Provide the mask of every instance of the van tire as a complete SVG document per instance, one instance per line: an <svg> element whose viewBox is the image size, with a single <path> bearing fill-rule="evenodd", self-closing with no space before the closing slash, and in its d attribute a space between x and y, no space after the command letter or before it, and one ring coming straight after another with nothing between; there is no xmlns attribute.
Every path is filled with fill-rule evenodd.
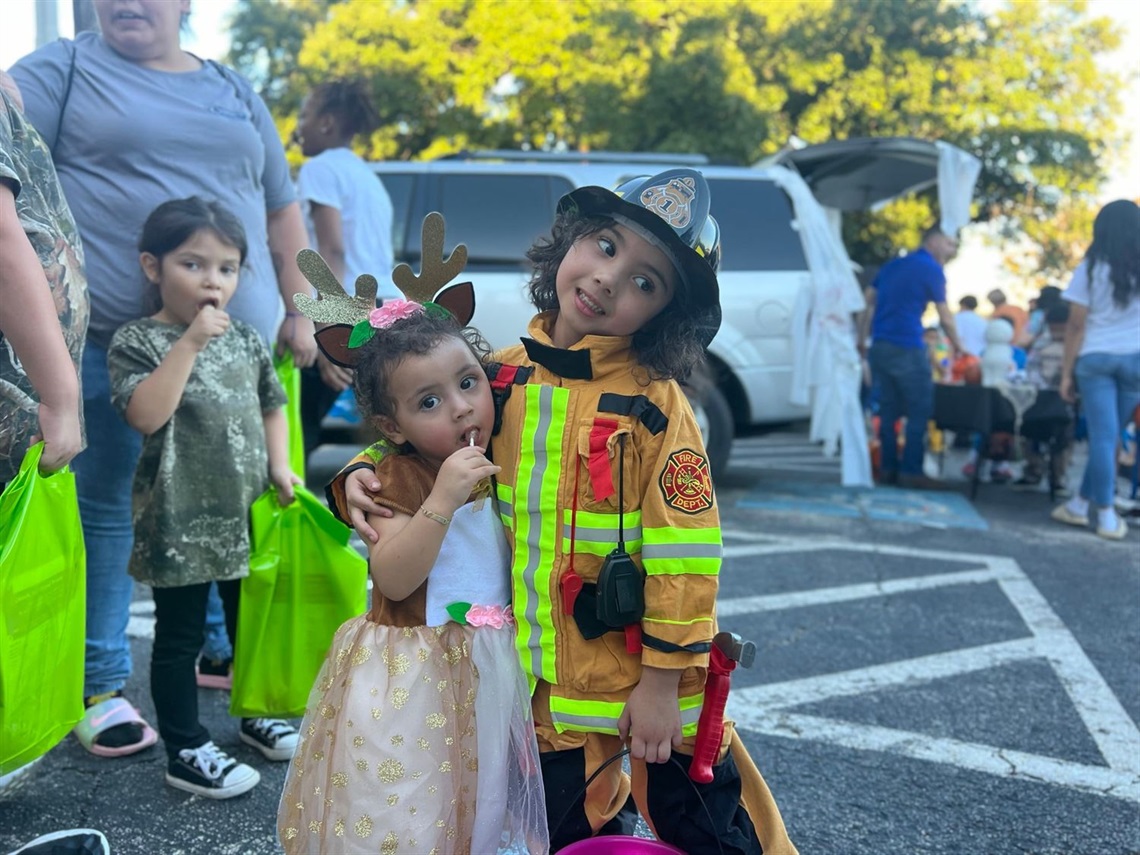
<svg viewBox="0 0 1140 855"><path fill-rule="evenodd" d="M714 483L724 475L729 460L734 434L734 422L731 410L723 394L714 384L703 384L698 398L689 387L685 390L691 394L690 401L701 429Z"/></svg>

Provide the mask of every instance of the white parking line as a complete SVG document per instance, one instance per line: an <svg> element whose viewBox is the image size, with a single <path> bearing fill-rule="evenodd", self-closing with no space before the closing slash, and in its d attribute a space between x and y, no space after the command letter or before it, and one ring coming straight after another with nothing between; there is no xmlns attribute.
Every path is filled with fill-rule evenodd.
<svg viewBox="0 0 1140 855"><path fill-rule="evenodd" d="M728 711L741 727L777 736L833 743L851 748L886 752L1001 776L1050 783L1140 803L1140 730L1054 610L1014 560L1006 557L814 539L809 541L725 530L726 558L831 551L889 555L963 564L962 571L770 595L726 599L718 603L718 616L779 611L966 584L996 583L1024 621L1030 637L962 649L829 674L740 689L729 695ZM1043 661L1052 667L1107 765L1095 766L1027 752L794 712L794 706L924 683L1028 660Z"/></svg>

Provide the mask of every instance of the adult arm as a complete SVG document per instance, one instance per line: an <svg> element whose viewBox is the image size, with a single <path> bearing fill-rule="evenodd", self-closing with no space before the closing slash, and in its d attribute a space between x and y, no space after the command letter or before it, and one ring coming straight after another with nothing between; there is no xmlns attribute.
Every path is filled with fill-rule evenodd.
<svg viewBox="0 0 1140 855"><path fill-rule="evenodd" d="M286 317L278 336L278 351L291 350L297 367L308 367L314 363L318 351L314 335L315 329L312 321L297 311L293 299L296 294L312 295L312 290L296 263L296 256L301 249L307 248L308 243L299 203L294 201L284 207L268 212L267 219L269 247L281 295L286 307Z"/></svg>
<svg viewBox="0 0 1140 855"><path fill-rule="evenodd" d="M945 301L936 304L936 308L942 329L949 340L951 345L954 349L955 354L960 354L965 352L957 332L956 320Z"/></svg>
<svg viewBox="0 0 1140 855"><path fill-rule="evenodd" d="M43 471L53 471L63 466L82 449L79 415L79 386L76 370L64 340L50 288L37 254L28 240L18 217L13 190L6 182L0 180L0 329L11 344L40 400L38 415L45 447L40 466Z"/></svg>
<svg viewBox="0 0 1140 855"><path fill-rule="evenodd" d="M1059 393L1064 400L1073 404L1078 396L1074 381L1074 373L1075 363L1084 341L1087 327L1088 306L1077 303L1071 303L1069 317L1066 325L1061 378Z"/></svg>
<svg viewBox="0 0 1140 855"><path fill-rule="evenodd" d="M297 252L309 246L300 206L297 201L283 147L272 117L263 100L255 93L247 80L231 68L228 73L239 81L251 113L251 120L261 139L266 154L260 181L264 190L269 250L286 312L286 318L278 333L277 351L291 350L297 367L307 367L313 364L317 354L313 323L298 312L293 301L294 295L301 293L311 296L313 291L296 264Z"/></svg>

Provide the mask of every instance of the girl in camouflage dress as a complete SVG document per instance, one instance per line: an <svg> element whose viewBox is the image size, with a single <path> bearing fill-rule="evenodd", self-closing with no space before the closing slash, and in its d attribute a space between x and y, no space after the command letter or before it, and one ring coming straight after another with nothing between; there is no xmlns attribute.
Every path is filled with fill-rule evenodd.
<svg viewBox="0 0 1140 855"><path fill-rule="evenodd" d="M199 719L194 664L201 648L209 583L218 582L231 638L236 630L240 578L249 572L248 512L253 501L272 482L282 503L292 502L294 485L301 483L288 464L285 395L277 379L269 350L257 331L224 311L235 291L247 248L244 230L234 215L216 203L194 197L162 203L145 222L139 245L141 267L161 298L161 308L151 316L126 323L115 333L108 355L113 403L128 423L145 437L133 485L134 546L128 570L136 580L153 586L156 624L150 683L160 731L168 754L167 784L208 798L225 799L247 791L259 782L259 773L217 748ZM298 741L296 730L283 720L243 718L239 737L271 760L289 760Z"/></svg>

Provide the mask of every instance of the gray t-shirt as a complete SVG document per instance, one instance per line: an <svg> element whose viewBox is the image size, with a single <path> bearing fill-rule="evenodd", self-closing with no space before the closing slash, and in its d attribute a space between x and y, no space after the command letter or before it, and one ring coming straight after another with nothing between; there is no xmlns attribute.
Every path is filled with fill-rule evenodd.
<svg viewBox="0 0 1140 855"><path fill-rule="evenodd" d="M144 220L163 201L195 195L219 201L239 217L247 233L249 253L238 290L227 308L231 315L252 325L266 340L273 341L281 314L281 300L268 248L267 213L289 205L295 197L282 146L268 109L242 76L208 62L195 72L174 73L155 70L127 61L114 52L98 34L85 32L72 41L60 39L21 59L10 71L22 90L27 116L53 150L57 171L84 243L91 304L90 340L105 348L119 325L154 311L144 300L150 293L139 267L137 243Z"/></svg>

